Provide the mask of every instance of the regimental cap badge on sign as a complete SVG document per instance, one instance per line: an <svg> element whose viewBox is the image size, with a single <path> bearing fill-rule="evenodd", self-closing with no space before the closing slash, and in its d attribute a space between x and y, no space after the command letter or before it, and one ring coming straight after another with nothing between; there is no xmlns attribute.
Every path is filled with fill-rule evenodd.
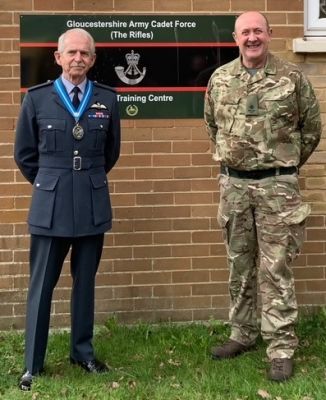
<svg viewBox="0 0 326 400"><path fill-rule="evenodd" d="M146 67L144 67L142 71L138 68L138 64L140 59L140 54L133 51L135 50L131 50L131 53L127 53L125 56L128 66L125 70L123 66L116 66L115 69L116 73L120 80L126 84L133 85L137 84L141 82L145 76L146 72Z"/></svg>

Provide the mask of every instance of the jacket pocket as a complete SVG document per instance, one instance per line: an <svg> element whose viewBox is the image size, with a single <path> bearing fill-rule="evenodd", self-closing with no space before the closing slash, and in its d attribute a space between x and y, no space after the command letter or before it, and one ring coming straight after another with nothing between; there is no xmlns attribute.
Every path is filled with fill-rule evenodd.
<svg viewBox="0 0 326 400"><path fill-rule="evenodd" d="M95 226L100 225L109 221L112 217L111 206L108 187L108 183L107 178L105 172L101 173L90 175L91 185L92 198L93 220Z"/></svg>
<svg viewBox="0 0 326 400"><path fill-rule="evenodd" d="M287 127L289 132L291 127L291 131L297 126L299 113L296 94L295 87L294 83L285 81L285 84L272 88L262 95L262 103L265 103L266 109L270 117L272 124L272 130L278 132L280 128Z"/></svg>
<svg viewBox="0 0 326 400"><path fill-rule="evenodd" d="M53 219L55 200L56 192L56 188L59 178L58 176L51 175L39 173L35 179L33 187L34 187L33 192L30 210L28 220L29 224L45 228L51 228Z"/></svg>
<svg viewBox="0 0 326 400"><path fill-rule="evenodd" d="M47 152L63 151L64 149L63 147L66 122L65 120L55 119L42 119L38 120L40 132L40 149Z"/></svg>
<svg viewBox="0 0 326 400"><path fill-rule="evenodd" d="M91 135L92 143L94 149L103 151L105 147L105 143L106 141L109 124L109 119L89 119L88 122L88 128Z"/></svg>

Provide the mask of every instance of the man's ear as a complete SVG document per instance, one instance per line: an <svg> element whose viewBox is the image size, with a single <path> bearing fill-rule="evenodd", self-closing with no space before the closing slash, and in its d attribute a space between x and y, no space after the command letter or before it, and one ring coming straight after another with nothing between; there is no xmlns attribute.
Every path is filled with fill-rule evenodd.
<svg viewBox="0 0 326 400"><path fill-rule="evenodd" d="M59 51L55 51L54 53L55 61L58 65L61 65L60 56L60 55Z"/></svg>
<svg viewBox="0 0 326 400"><path fill-rule="evenodd" d="M95 55L94 53L92 62L91 67L95 66L94 65L96 60L96 53Z"/></svg>

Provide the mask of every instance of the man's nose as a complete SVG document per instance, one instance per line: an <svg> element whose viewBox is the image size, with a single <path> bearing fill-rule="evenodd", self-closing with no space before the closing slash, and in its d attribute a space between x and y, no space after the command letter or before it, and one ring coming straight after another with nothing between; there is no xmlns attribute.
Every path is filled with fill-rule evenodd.
<svg viewBox="0 0 326 400"><path fill-rule="evenodd" d="M251 41L255 41L256 39L256 34L253 32L249 32L249 37L247 38Z"/></svg>
<svg viewBox="0 0 326 400"><path fill-rule="evenodd" d="M79 61L83 59L82 58L81 52L77 51L75 54L75 60Z"/></svg>

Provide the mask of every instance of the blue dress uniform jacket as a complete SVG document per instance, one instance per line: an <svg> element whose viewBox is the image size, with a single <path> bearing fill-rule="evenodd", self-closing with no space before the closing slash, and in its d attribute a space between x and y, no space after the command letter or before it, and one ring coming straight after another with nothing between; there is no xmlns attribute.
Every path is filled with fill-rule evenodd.
<svg viewBox="0 0 326 400"><path fill-rule="evenodd" d="M33 184L33 193L28 220L30 234L66 237L76 237L101 234L111 228L112 214L109 193L107 174L118 160L120 149L120 121L116 94L110 87L93 82L93 93L79 121L84 131L84 136L80 141L74 138L72 132L76 121L65 107L56 90L52 81L29 89L24 98L16 131L15 160L24 177Z"/></svg>

